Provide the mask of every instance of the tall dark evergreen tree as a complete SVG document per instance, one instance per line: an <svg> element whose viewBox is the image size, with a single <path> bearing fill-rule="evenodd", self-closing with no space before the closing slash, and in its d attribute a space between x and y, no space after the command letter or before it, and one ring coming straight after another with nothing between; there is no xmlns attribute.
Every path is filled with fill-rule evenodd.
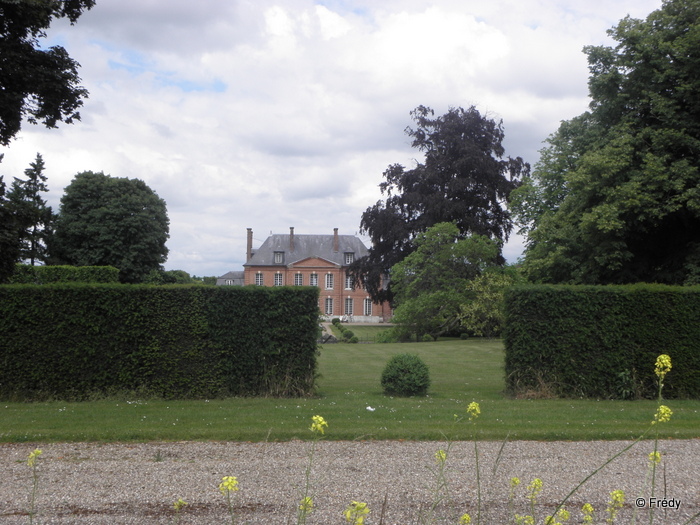
<svg viewBox="0 0 700 525"><path fill-rule="evenodd" d="M34 265L38 262L45 262L47 258L46 242L51 233L54 216L52 210L41 196L41 193L47 192L46 177L43 173L45 166L42 156L38 153L35 160L24 172L26 179L15 178L8 196L9 203L17 217L20 229L20 259Z"/></svg>
<svg viewBox="0 0 700 525"><path fill-rule="evenodd" d="M382 279L393 265L401 261L415 249L414 238L435 224L449 221L457 226L462 237L474 234L483 236L504 243L512 229L512 221L506 206L511 191L517 187L519 178L529 172L529 165L520 158L504 157L505 153L502 143L504 136L502 123L482 116L476 108L452 108L445 114L436 118L432 109L420 106L410 113L417 127L404 130L413 140L411 144L426 156L410 171L397 164L389 166L383 175L385 180L380 185L381 193L387 197L364 211L361 221L361 231L370 235L371 245L368 256L357 260L349 270L358 284L364 285L375 300L391 299L391 290L382 288Z"/></svg>

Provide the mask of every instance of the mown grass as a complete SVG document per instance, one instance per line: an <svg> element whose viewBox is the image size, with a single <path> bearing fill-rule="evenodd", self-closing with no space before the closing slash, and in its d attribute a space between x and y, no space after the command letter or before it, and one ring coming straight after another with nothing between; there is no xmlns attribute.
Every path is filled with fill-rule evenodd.
<svg viewBox="0 0 700 525"><path fill-rule="evenodd" d="M25 403L0 402L0 442L206 440L250 441L308 439L311 416L321 414L330 425L325 438L333 440L378 439L440 440L447 435L453 439L471 439L473 425L454 422L455 416L463 416L469 401L481 403L482 414L476 426L478 439L572 440L625 439L635 438L648 427L657 406L656 401L613 401L548 399L536 400L512 400L503 395L503 346L500 340L446 340L430 343L390 344L346 344L326 345L321 352L319 364L318 396L305 399L243 398L179 401L152 399L109 399L76 403L57 402ZM429 396L422 398L392 398L383 395L379 382L382 369L390 357L397 353L416 353L430 366L432 384ZM675 411L670 422L659 426L661 438L700 438L700 400L673 400L666 403Z"/></svg>

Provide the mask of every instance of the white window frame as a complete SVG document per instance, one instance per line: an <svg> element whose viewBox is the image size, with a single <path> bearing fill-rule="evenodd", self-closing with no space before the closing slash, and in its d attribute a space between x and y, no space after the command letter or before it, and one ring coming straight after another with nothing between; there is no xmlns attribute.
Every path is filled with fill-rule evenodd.
<svg viewBox="0 0 700 525"><path fill-rule="evenodd" d="M327 297L326 299L325 297L324 307L324 311L326 315L333 315L333 298L329 297Z"/></svg>
<svg viewBox="0 0 700 525"><path fill-rule="evenodd" d="M364 301L364 306L363 310L364 316L372 316L372 305L373 303L371 298L365 298Z"/></svg>
<svg viewBox="0 0 700 525"><path fill-rule="evenodd" d="M352 276L346 275L345 280L345 289L348 290L352 290L353 288L354 281Z"/></svg>
<svg viewBox="0 0 700 525"><path fill-rule="evenodd" d="M310 286L318 286L318 274L315 272L310 274L310 283L309 281Z"/></svg>
<svg viewBox="0 0 700 525"><path fill-rule="evenodd" d="M278 251L274 253L274 263L277 264L283 264L284 260L284 252Z"/></svg>
<svg viewBox="0 0 700 525"><path fill-rule="evenodd" d="M264 280L263 273L261 272L257 272L255 276L255 285L259 286L263 286L264 284Z"/></svg>
<svg viewBox="0 0 700 525"><path fill-rule="evenodd" d="M354 261L354 252L347 252L343 255L345 255L345 264L348 265L352 264Z"/></svg>
<svg viewBox="0 0 700 525"><path fill-rule="evenodd" d="M294 282L295 286L303 286L303 274L301 273L296 273L294 277Z"/></svg>
<svg viewBox="0 0 700 525"><path fill-rule="evenodd" d="M354 302L353 298L349 297L345 298L344 305L344 315L348 316L352 316L353 314L354 306Z"/></svg>
<svg viewBox="0 0 700 525"><path fill-rule="evenodd" d="M284 282L283 275L281 272L277 272L274 276L274 286L283 286Z"/></svg>
<svg viewBox="0 0 700 525"><path fill-rule="evenodd" d="M334 274L328 272L325 276L325 289L330 290L334 289Z"/></svg>

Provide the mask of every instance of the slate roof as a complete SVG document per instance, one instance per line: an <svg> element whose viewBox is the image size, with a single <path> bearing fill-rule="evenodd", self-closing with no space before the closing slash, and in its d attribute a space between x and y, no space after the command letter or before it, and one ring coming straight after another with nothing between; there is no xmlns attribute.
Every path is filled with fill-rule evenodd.
<svg viewBox="0 0 700 525"><path fill-rule="evenodd" d="M368 254L368 249L358 237L351 235L338 235L338 249L334 251L334 234L326 235L315 235L293 234L293 250L290 245L290 234L273 234L267 238L259 248L254 250L251 257L243 266L288 266L305 259L312 257L317 257L341 266L345 266L345 253L354 253L355 260ZM283 263L274 263L274 252L284 252Z"/></svg>
<svg viewBox="0 0 700 525"><path fill-rule="evenodd" d="M227 280L233 281L233 285L244 286L244 271L230 271L222 276L217 278L216 285L225 285Z"/></svg>

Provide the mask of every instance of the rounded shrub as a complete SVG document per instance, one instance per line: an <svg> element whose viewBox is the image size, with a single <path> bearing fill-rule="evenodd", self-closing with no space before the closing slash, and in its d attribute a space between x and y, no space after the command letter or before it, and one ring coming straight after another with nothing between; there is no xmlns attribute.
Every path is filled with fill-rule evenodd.
<svg viewBox="0 0 700 525"><path fill-rule="evenodd" d="M385 394L390 395L406 396L425 395L430 385L429 370L427 366L417 355L407 354L399 354L392 357L385 367L381 377L381 385Z"/></svg>

